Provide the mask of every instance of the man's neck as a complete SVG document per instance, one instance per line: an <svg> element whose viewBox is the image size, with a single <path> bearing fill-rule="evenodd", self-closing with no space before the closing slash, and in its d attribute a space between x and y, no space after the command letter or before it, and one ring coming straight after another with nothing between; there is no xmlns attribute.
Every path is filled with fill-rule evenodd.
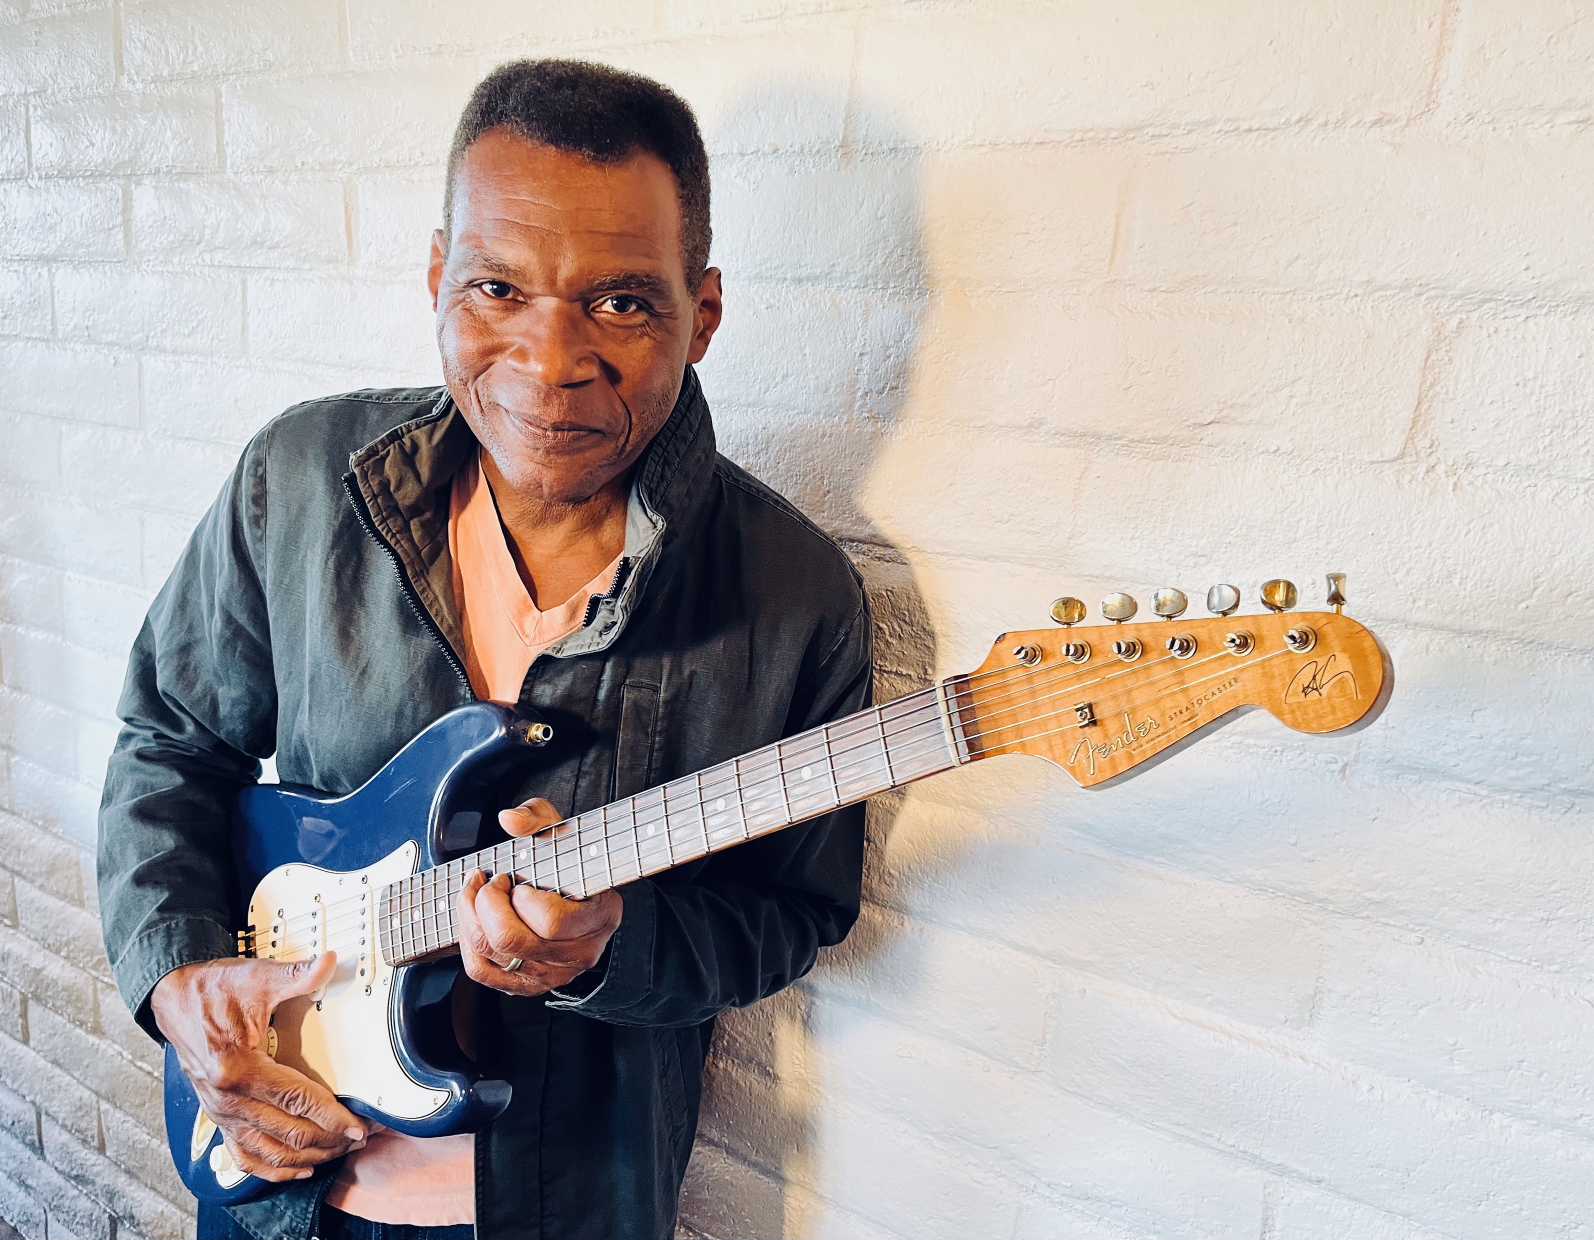
<svg viewBox="0 0 1594 1240"><path fill-rule="evenodd" d="M590 498L576 502L554 502L541 495L514 490L504 478L489 453L482 452L482 466L493 495L510 550L520 576L538 609L545 611L561 605L615 560L623 552L630 487L630 471L611 481Z"/></svg>

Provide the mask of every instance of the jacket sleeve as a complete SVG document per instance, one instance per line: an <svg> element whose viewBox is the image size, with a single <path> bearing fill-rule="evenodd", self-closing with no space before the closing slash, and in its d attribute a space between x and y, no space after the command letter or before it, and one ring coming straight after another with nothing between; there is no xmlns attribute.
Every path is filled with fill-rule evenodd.
<svg viewBox="0 0 1594 1240"><path fill-rule="evenodd" d="M675 873L622 885L623 916L601 963L548 1002L548 1006L623 1025L684 1026L700 1024L730 1006L745 1006L775 993L808 973L820 948L841 942L858 917L864 846L864 805L857 804L738 846L712 857L687 881L672 881ZM796 713L793 734L851 714L870 704L872 680L871 623L864 604L817 673L809 707Z"/></svg>
<svg viewBox="0 0 1594 1240"><path fill-rule="evenodd" d="M237 789L258 779L261 758L275 751L276 699L263 587L262 540L265 516L264 449L269 429L246 451L156 598L133 647L118 713L124 724L108 765L99 818L98 867L101 916L106 948L122 996L145 1031L161 1040L147 1002L160 977L182 965L234 954L231 908L236 899L229 827L230 804Z"/></svg>

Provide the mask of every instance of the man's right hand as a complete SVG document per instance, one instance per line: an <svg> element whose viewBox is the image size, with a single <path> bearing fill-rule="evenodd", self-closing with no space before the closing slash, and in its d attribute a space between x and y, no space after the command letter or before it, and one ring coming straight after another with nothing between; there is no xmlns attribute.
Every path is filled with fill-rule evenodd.
<svg viewBox="0 0 1594 1240"><path fill-rule="evenodd" d="M337 964L330 951L313 961L286 963L266 960L226 959L193 964L170 971L156 985L149 1000L156 1023L172 1044L203 1108L222 1132L232 1158L240 1169L271 1182L309 1178L315 1165L359 1147L366 1137L365 1125L324 1087L270 1057L263 1048L271 1015L283 1000L314 993L330 980Z"/></svg>

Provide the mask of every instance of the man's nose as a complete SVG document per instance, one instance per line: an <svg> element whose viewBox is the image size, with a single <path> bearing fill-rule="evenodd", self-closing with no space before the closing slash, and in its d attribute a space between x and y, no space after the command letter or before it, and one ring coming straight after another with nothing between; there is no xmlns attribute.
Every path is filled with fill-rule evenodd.
<svg viewBox="0 0 1594 1240"><path fill-rule="evenodd" d="M532 303L516 322L517 331L505 360L543 385L561 387L581 384L601 376L604 370L597 351L594 326L581 306L551 299Z"/></svg>

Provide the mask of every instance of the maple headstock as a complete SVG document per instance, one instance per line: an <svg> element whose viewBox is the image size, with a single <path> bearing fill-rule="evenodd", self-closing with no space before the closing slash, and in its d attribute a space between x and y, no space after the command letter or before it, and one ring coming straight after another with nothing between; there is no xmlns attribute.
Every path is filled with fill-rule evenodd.
<svg viewBox="0 0 1594 1240"><path fill-rule="evenodd" d="M1088 787L1112 779L1156 756L1240 706L1261 706L1294 730L1310 733L1334 732L1365 719L1385 698L1387 660L1375 637L1356 620L1331 612L1220 616L1003 633L977 671L947 681L945 690L961 759L967 761L1013 752L1045 757Z"/></svg>

